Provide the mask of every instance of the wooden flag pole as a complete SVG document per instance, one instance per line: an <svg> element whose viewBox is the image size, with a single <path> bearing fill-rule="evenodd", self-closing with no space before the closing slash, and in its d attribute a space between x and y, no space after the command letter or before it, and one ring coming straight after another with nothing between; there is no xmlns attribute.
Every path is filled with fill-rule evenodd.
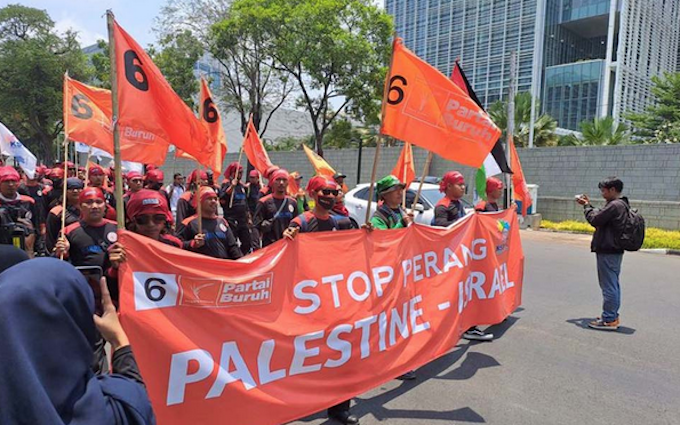
<svg viewBox="0 0 680 425"><path fill-rule="evenodd" d="M250 130L250 124L252 120L252 113L251 113L249 118L249 122L244 139L242 143L242 145L239 150L238 163L240 167L241 162L243 150L246 139ZM229 207L230 208L232 208L233 204L234 196L236 188L235 185L232 185L232 190L230 198ZM234 177L238 179L238 168ZM231 185L231 180L230 183Z"/></svg>
<svg viewBox="0 0 680 425"><path fill-rule="evenodd" d="M89 147L87 155L87 157L85 169L85 186L87 187L89 184L89 172L91 155L92 151L92 147Z"/></svg>
<svg viewBox="0 0 680 425"><path fill-rule="evenodd" d="M64 237L65 223L66 219L67 199L67 185L68 163L67 159L68 157L68 140L65 135L64 140L64 176L62 186L62 199L61 230L60 232L62 237ZM60 260L63 260L64 252L62 251L59 256Z"/></svg>
<svg viewBox="0 0 680 425"><path fill-rule="evenodd" d="M202 187L200 183L200 176L203 170L203 166L199 164L197 180L198 180L198 186L195 194L196 200L196 206L198 221L198 233L201 234L203 229L202 222L202 214L201 189Z"/></svg>
<svg viewBox="0 0 680 425"><path fill-rule="evenodd" d="M111 10L107 10L107 21L111 67L110 68L110 75L112 102L112 121L114 149L115 185L115 193L116 203L118 207L116 210L117 214L117 229L124 229L124 211L122 170L121 157L119 127L118 128L119 114L118 89L117 61L116 50L114 35L114 16Z"/></svg>
<svg viewBox="0 0 680 425"><path fill-rule="evenodd" d="M406 147L408 146L408 142L405 142L403 149L404 149L404 163L402 175L404 179L405 181L406 177L407 172L406 153ZM407 190L406 186L404 191L403 189L402 196L402 209L406 210L406 196ZM401 182L405 184L407 183L405 182Z"/></svg>
<svg viewBox="0 0 680 425"><path fill-rule="evenodd" d="M419 185L411 210L414 211L420 197L420 196L424 182L425 177L426 177L429 170L430 165L433 158L433 152L429 151L428 150L428 154Z"/></svg>
<svg viewBox="0 0 680 425"><path fill-rule="evenodd" d="M373 198L374 193L374 189L376 178L378 161L380 150L381 143L381 139L386 136L381 134L377 139L374 160L372 170L371 178L371 182L369 188L369 193L368 204L366 212L365 223L368 224L371 217L371 206Z"/></svg>
<svg viewBox="0 0 680 425"><path fill-rule="evenodd" d="M371 216L371 206L373 198L375 182L376 180L377 167L381 143L381 139L386 136L381 133L376 141L376 148L372 170L371 181L369 187L369 195L367 209L366 211L365 224L368 224ZM395 31L393 34L393 44L390 59L389 67L387 71L384 86L383 98L381 106L381 126L384 121L385 111L385 103L389 95L388 91L390 78L394 59L394 48L397 38Z"/></svg>

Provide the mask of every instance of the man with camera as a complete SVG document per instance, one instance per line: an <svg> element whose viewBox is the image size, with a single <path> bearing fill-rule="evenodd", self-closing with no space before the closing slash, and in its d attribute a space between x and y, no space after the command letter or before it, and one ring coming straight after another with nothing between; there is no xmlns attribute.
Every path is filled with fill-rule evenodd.
<svg viewBox="0 0 680 425"><path fill-rule="evenodd" d="M19 194L18 190L20 183L20 175L13 167L9 166L0 167L0 244L11 244L25 251L32 257L36 236L36 230L39 225L36 211L35 202L31 197Z"/></svg>

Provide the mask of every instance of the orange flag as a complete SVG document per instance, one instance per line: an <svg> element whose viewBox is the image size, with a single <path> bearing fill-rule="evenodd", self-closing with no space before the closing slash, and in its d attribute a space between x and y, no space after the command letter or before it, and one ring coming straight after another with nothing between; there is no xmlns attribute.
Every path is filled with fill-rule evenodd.
<svg viewBox="0 0 680 425"><path fill-rule="evenodd" d="M86 85L65 75L63 93L64 132L66 138L101 149L113 155L112 110L111 91ZM120 127L120 136L121 156L122 160L161 165L165 161L168 145L161 142L151 143L148 137L148 133L143 126L139 128Z"/></svg>
<svg viewBox="0 0 680 425"><path fill-rule="evenodd" d="M208 134L206 129L196 118L191 110L173 90L145 51L114 20L114 36L116 51L116 66L118 74L119 122L122 134L129 129L143 129L149 144L172 144L193 157L200 163L209 167L215 163L215 157L218 153L214 145L208 142Z"/></svg>
<svg viewBox="0 0 680 425"><path fill-rule="evenodd" d="M406 141L402 150L399 158L391 174L398 178L403 183L408 187L415 179L415 166L413 158L412 145Z"/></svg>
<svg viewBox="0 0 680 425"><path fill-rule="evenodd" d="M501 133L483 109L479 106L451 80L403 46L402 39L396 38L393 45L393 58L389 74L386 79L381 132L429 150L449 160L476 168L480 167L496 142Z"/></svg>
<svg viewBox="0 0 680 425"><path fill-rule="evenodd" d="M514 141L510 140L511 163L511 167L513 171L512 179L513 187L513 198L522 202L522 215L526 217L529 206L532 204L532 200L524 177L523 171L517 151L514 144Z"/></svg>
<svg viewBox="0 0 680 425"><path fill-rule="evenodd" d="M260 174L265 174L266 170L273 165L270 160L266 151L253 124L251 117L248 123L243 143L243 148L248 160Z"/></svg>

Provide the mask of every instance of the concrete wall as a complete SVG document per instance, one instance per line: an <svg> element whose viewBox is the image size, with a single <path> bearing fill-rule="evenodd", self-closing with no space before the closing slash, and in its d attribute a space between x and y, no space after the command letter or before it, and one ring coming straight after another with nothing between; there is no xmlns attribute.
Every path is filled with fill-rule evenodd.
<svg viewBox="0 0 680 425"><path fill-rule="evenodd" d="M582 209L575 204L573 195L587 193L593 201L600 199L597 184L604 177L616 175L625 182L624 194L630 198L633 207L639 208L649 226L680 230L680 144L672 145L650 145L598 147L572 147L520 149L519 153L527 181L539 185L538 212L546 219L556 221L571 219L583 220ZM346 182L350 188L357 183L358 161L358 149L325 150L325 158L335 169L348 175ZM300 171L306 179L314 173L303 151L289 152L270 152L271 161L291 171ZM451 169L462 171L468 183L473 181L474 169L463 167L435 156L429 174L439 176ZM379 177L390 172L397 160L402 148L381 148L378 172ZM362 153L360 182L369 182L375 148L364 148ZM169 160L163 168L168 174L174 170L186 174L193 168L192 162L181 160ZM414 149L418 174L422 170L427 154L419 149ZM225 164L237 159L237 153L227 154Z"/></svg>

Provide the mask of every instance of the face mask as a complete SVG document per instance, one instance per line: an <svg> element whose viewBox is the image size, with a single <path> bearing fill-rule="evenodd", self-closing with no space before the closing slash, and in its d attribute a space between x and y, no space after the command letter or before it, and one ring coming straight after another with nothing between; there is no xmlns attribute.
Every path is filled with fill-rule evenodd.
<svg viewBox="0 0 680 425"><path fill-rule="evenodd" d="M318 199L317 203L323 208L327 210L332 210L335 205L336 201L336 198L334 197L319 196Z"/></svg>

